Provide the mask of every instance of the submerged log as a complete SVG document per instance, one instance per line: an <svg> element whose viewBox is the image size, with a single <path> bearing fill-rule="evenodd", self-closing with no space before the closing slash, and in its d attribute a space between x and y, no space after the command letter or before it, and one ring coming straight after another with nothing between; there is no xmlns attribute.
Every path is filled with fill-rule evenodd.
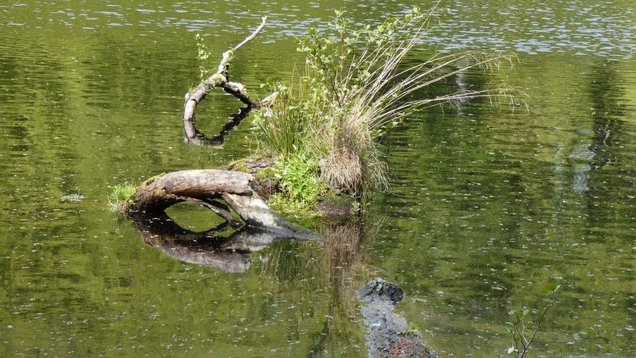
<svg viewBox="0 0 636 358"><path fill-rule="evenodd" d="M362 314L364 318L364 322L367 327L366 338L369 358L393 357L411 357L435 358L439 356L425 344L416 332L410 332L408 324L404 317L394 312L394 306L401 301L404 296L403 290L395 284L380 278L376 278L370 281L358 291L358 298L366 303L362 308Z"/></svg>

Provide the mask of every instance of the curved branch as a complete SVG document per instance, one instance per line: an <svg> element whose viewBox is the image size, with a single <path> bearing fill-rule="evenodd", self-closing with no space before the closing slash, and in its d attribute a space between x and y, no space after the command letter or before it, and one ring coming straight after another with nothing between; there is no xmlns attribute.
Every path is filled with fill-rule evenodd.
<svg viewBox="0 0 636 358"><path fill-rule="evenodd" d="M281 238L292 238L309 240L318 238L316 234L291 223L270 210L266 202L253 190L252 185L254 178L251 174L233 171L208 169L206 170L187 170L165 173L148 180L137 189L130 212L132 216L145 217L153 217L162 215L169 206L185 201L191 201L199 204L211 210L223 218L233 226L237 226L226 206L211 202L221 199L242 219L246 226L268 231Z"/></svg>
<svg viewBox="0 0 636 358"><path fill-rule="evenodd" d="M184 108L182 117L184 130L184 141L196 144L214 144L214 142L209 143L201 133L196 130L196 107L207 95L213 88L217 87L222 88L225 92L234 96L251 108L260 108L260 103L257 101L252 101L248 96L245 86L241 83L229 81L229 64L233 57L233 52L253 39L262 31L266 23L266 17L262 17L262 22L254 32L244 40L233 48L224 52L216 72L204 80L191 91L186 94L184 100Z"/></svg>

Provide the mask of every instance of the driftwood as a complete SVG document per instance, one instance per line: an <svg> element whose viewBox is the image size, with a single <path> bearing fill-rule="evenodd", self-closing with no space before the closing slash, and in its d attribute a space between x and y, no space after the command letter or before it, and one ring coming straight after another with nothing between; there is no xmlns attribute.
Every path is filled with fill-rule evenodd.
<svg viewBox="0 0 636 358"><path fill-rule="evenodd" d="M227 224L235 228L243 227L256 228L269 232L279 238L315 239L317 235L291 223L270 210L267 204L252 187L255 180L251 174L233 171L206 169L208 170L188 170L172 172L153 177L145 182L138 188L130 211L133 216L141 219L158 217L164 215L164 210L175 204L189 201L211 210L224 219ZM231 209L237 214L240 220L234 218Z"/></svg>
<svg viewBox="0 0 636 358"><path fill-rule="evenodd" d="M132 203L128 208L128 213L133 219L145 242L159 248L167 254L183 261L200 264L231 272L244 272L250 264L247 253L269 245L272 241L280 239L299 239L304 240L319 239L318 235L295 225L271 211L266 203L253 187L258 185L251 174L236 171L207 169L209 170L188 170L165 173L151 178L138 187ZM272 95L261 101L252 101L241 83L229 81L229 64L235 51L257 36L265 26L266 18L262 18L262 23L252 34L233 48L224 53L216 72L185 95L183 116L184 138L188 143L218 145L223 143L224 136L247 116L250 110L259 108L277 95ZM215 86L237 98L245 105L220 132L216 137L207 138L195 128L197 106ZM182 228L169 218L164 209L180 202L191 202L213 211L225 221L222 225L204 233L195 233ZM217 237L216 233L227 228L235 230L229 237Z"/></svg>
<svg viewBox="0 0 636 358"><path fill-rule="evenodd" d="M260 250L277 240L286 239L311 240L320 239L317 234L292 224L269 209L266 203L252 187L255 178L248 173L220 170L186 170L163 174L149 179L138 188L129 212L137 228L145 242L159 249L167 255L182 261L207 266L227 272L245 272L250 266L249 252ZM216 213L226 221L222 224L205 232L194 232L184 229L175 223L164 211L169 207L180 202L193 202ZM231 228L236 230L227 237L217 235ZM234 218L233 211L238 217Z"/></svg>
<svg viewBox="0 0 636 358"><path fill-rule="evenodd" d="M220 63L216 72L200 83L191 91L185 94L183 115L184 141L188 143L199 145L221 145L225 135L245 118L251 109L257 109L274 97L270 96L260 101L252 101L247 94L246 88L242 83L230 81L229 66L235 51L256 37L263 29L266 23L266 17L263 17L260 26L249 36L233 48L224 52ZM221 88L225 92L234 96L246 105L238 114L232 117L230 121L223 129L220 133L212 138L208 138L196 129L196 110L197 106L209 93L215 87Z"/></svg>

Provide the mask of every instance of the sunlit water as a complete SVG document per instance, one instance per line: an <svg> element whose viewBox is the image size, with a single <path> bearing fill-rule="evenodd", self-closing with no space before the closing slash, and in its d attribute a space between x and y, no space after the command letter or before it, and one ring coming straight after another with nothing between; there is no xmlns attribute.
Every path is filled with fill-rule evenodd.
<svg viewBox="0 0 636 358"><path fill-rule="evenodd" d="M252 2L29 2L0 5L0 350L2 356L365 356L364 328L354 290L371 277L382 276L399 284L408 294L398 309L442 356L504 356L511 343L505 324L511 309L526 307L536 310L529 319L535 323L544 287L555 282L562 285L556 304L549 310L532 349L537 356L634 356L636 290L634 282L636 154L636 18L632 2L567 1L555 6L518 1L495 4L452 1L442 4L437 14L440 24L431 28L422 44L442 49L516 50L520 58L513 67L493 74L464 76L448 86L483 86L486 81L504 81L528 93L528 110L513 111L477 102L439 112L420 113L381 140L392 175L389 191L373 198L363 223L323 229L324 239L317 243L280 242L248 256L249 270L239 275L177 261L143 242L134 226L108 212L107 197L113 184L136 183L161 172L190 168L217 167L247 154L252 147L249 119L230 135L223 149L192 147L181 142L180 112L183 94L199 80L193 32L201 32L214 50L222 51L241 40L264 14L270 17L266 32L239 52L231 68L236 79L246 83L255 97L264 95L258 85L272 78L286 78L299 60L293 40L311 25L324 26L334 9L344 6L358 22L371 23L410 8L402 2L261 2L256 10ZM200 130L213 134L238 107L233 98L220 95L208 97L200 109ZM196 229L209 227L207 216L182 209Z"/></svg>

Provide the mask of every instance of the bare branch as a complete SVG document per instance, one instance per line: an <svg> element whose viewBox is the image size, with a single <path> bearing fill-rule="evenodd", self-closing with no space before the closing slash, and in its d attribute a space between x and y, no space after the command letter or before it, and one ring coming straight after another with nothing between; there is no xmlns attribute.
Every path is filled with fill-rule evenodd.
<svg viewBox="0 0 636 358"><path fill-rule="evenodd" d="M240 43L233 48L232 51L235 51L242 46L256 37L263 29L266 23L267 17L265 16L266 17L262 17L262 22L256 30L249 36Z"/></svg>
<svg viewBox="0 0 636 358"><path fill-rule="evenodd" d="M195 114L197 105L201 102L214 87L222 88L225 92L231 94L245 104L250 108L260 108L260 102L251 100L248 96L244 84L229 81L229 64L233 58L234 51L253 39L262 31L266 23L266 17L262 17L262 21L258 28L240 43L233 48L224 52L216 72L204 80L191 91L185 95L183 116L182 117L184 129L184 141L195 144L201 144L218 143L214 141L207 140L195 127Z"/></svg>

